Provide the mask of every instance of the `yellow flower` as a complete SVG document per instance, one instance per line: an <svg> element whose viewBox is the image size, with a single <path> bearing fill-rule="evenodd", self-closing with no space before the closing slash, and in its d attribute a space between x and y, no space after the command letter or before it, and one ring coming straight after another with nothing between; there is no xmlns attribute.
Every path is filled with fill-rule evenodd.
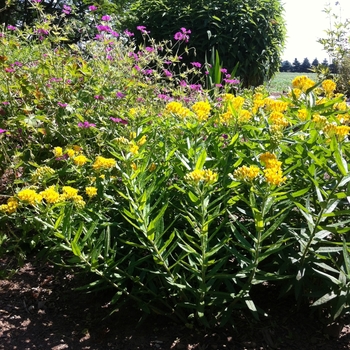
<svg viewBox="0 0 350 350"><path fill-rule="evenodd" d="M74 199L78 194L78 189L76 189L70 186L63 186L62 190L63 192L63 197L66 199Z"/></svg>
<svg viewBox="0 0 350 350"><path fill-rule="evenodd" d="M74 149L69 148L67 150L66 148L66 153L70 159L71 158L75 155L75 153Z"/></svg>
<svg viewBox="0 0 350 350"><path fill-rule="evenodd" d="M272 112L269 118L269 122L272 124L276 125L283 128L289 126L289 124L288 120L284 117L283 113L275 111L273 112Z"/></svg>
<svg viewBox="0 0 350 350"><path fill-rule="evenodd" d="M89 159L85 156L83 155L80 155L76 156L73 160L76 165L81 166L85 164L88 160Z"/></svg>
<svg viewBox="0 0 350 350"><path fill-rule="evenodd" d="M247 110L243 109L239 112L238 118L238 122L241 123L245 123L251 120L252 116L251 112Z"/></svg>
<svg viewBox="0 0 350 350"><path fill-rule="evenodd" d="M146 143L147 139L145 135L143 135L139 140L137 143L140 147L141 146Z"/></svg>
<svg viewBox="0 0 350 350"><path fill-rule="evenodd" d="M186 117L190 115L191 115L191 111L187 108L183 106L180 102L174 101L167 103L165 110L166 113L171 113L176 114L181 117Z"/></svg>
<svg viewBox="0 0 350 350"><path fill-rule="evenodd" d="M226 112L222 114L221 114L219 118L221 123L225 123L228 124L233 118L232 112L228 111Z"/></svg>
<svg viewBox="0 0 350 350"><path fill-rule="evenodd" d="M192 107L193 112L194 111L197 116L199 121L203 121L207 120L210 114L211 107L209 103L210 102L204 101L198 101L200 102L196 102Z"/></svg>
<svg viewBox="0 0 350 350"><path fill-rule="evenodd" d="M155 163L152 163L149 167L149 171L152 172L156 170L157 166Z"/></svg>
<svg viewBox="0 0 350 350"><path fill-rule="evenodd" d="M324 116L322 116L318 114L314 114L312 120L315 124L315 126L319 128L323 128L326 124L327 122L327 118Z"/></svg>
<svg viewBox="0 0 350 350"><path fill-rule="evenodd" d="M337 132L335 132L338 138L338 139L343 140L350 132L350 127L345 125L340 125L342 126L337 126L336 131Z"/></svg>
<svg viewBox="0 0 350 350"><path fill-rule="evenodd" d="M258 167L254 165L253 165L249 167L245 166L240 167L234 171L233 176L239 180L241 181L250 182L254 180L259 174L259 170L260 171Z"/></svg>
<svg viewBox="0 0 350 350"><path fill-rule="evenodd" d="M94 170L109 169L113 168L116 164L116 160L112 158L105 158L101 156L97 156L92 166Z"/></svg>
<svg viewBox="0 0 350 350"><path fill-rule="evenodd" d="M302 121L305 121L307 119L308 115L308 110L304 108L303 109L299 109L297 112L297 114L298 118Z"/></svg>
<svg viewBox="0 0 350 350"><path fill-rule="evenodd" d="M15 197L11 197L7 200L7 204L0 205L0 211L4 212L8 214L12 214L12 213L16 212L19 205L19 204L16 198Z"/></svg>
<svg viewBox="0 0 350 350"><path fill-rule="evenodd" d="M293 79L292 84L293 88L296 88L302 90L304 93L308 89L315 85L315 82L306 76L298 76Z"/></svg>
<svg viewBox="0 0 350 350"><path fill-rule="evenodd" d="M266 167L273 166L277 160L277 156L269 152L265 152L267 153L264 153L259 156L259 160L263 163L264 163Z"/></svg>
<svg viewBox="0 0 350 350"><path fill-rule="evenodd" d="M333 81L329 79L322 81L322 87L324 90L327 96L329 96L333 93L336 88L336 83Z"/></svg>
<svg viewBox="0 0 350 350"><path fill-rule="evenodd" d="M97 195L97 188L95 187L86 187L85 191L89 198L91 198Z"/></svg>
<svg viewBox="0 0 350 350"><path fill-rule="evenodd" d="M53 204L59 202L60 198L60 196L58 192L56 191L54 186L50 186L50 187L41 192L40 193L40 194L44 200L48 203Z"/></svg>
<svg viewBox="0 0 350 350"><path fill-rule="evenodd" d="M33 205L37 202L40 202L42 199L41 195L35 192L37 191L30 189L23 189L25 190L21 190L17 195L20 200L29 204Z"/></svg>
<svg viewBox="0 0 350 350"><path fill-rule="evenodd" d="M280 167L273 167L265 169L264 168L264 173L267 184L268 183L272 185L278 186L282 183L286 181L286 177L283 177L283 175L282 171Z"/></svg>
<svg viewBox="0 0 350 350"><path fill-rule="evenodd" d="M63 149L60 147L55 147L53 151L55 157L62 157L63 155Z"/></svg>
<svg viewBox="0 0 350 350"><path fill-rule="evenodd" d="M337 125L332 123L328 123L323 127L323 131L328 137L332 137L336 134L337 126Z"/></svg>
<svg viewBox="0 0 350 350"><path fill-rule="evenodd" d="M133 162L131 165L131 167L135 172L137 170L137 166L136 163Z"/></svg>
<svg viewBox="0 0 350 350"><path fill-rule="evenodd" d="M285 112L288 108L288 102L266 98L265 100L266 106L267 106L269 110L276 112L281 112L279 113Z"/></svg>
<svg viewBox="0 0 350 350"><path fill-rule="evenodd" d="M130 147L130 152L135 155L138 154L139 146L134 144L133 143Z"/></svg>
<svg viewBox="0 0 350 350"><path fill-rule="evenodd" d="M302 90L298 88L294 88L293 90L292 88L292 93L289 94L290 97L294 96L293 95L294 93L295 98L298 99L299 99L302 93Z"/></svg>
<svg viewBox="0 0 350 350"><path fill-rule="evenodd" d="M345 111L349 108L348 107L345 101L339 103L335 103L333 107L336 110Z"/></svg>
<svg viewBox="0 0 350 350"><path fill-rule="evenodd" d="M32 181L36 181L41 180L46 177L48 177L54 174L55 172L55 170L50 167L46 166L41 166L43 167L38 167L32 174Z"/></svg>
<svg viewBox="0 0 350 350"><path fill-rule="evenodd" d="M185 175L185 180L188 181L193 182L197 184L201 181L208 183L208 184L216 182L218 178L218 174L209 169L201 170L195 169L197 170L192 171L192 172Z"/></svg>

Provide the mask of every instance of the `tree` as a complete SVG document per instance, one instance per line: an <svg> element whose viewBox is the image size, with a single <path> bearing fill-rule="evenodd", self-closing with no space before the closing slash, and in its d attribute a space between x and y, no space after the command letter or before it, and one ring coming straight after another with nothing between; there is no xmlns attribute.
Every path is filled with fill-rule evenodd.
<svg viewBox="0 0 350 350"><path fill-rule="evenodd" d="M286 61L283 61L281 66L280 68L280 72L290 72L292 69L292 65L288 60L284 60Z"/></svg>
<svg viewBox="0 0 350 350"><path fill-rule="evenodd" d="M218 0L209 1L197 0L160 0L136 0L131 7L128 20L124 22L125 26L134 31L140 25L145 26L154 40L159 41L166 39L174 40L174 35L182 27L192 31L187 46L194 47L196 51L190 51L188 62L194 61L205 62L205 57L211 57L211 53L217 50L225 68L231 71L239 61L237 74L245 86L256 86L262 84L265 79L269 79L279 70L280 58L285 42L286 29L283 15L283 10L280 0L232 0L228 1ZM143 43L143 38L141 34L136 32L135 36L139 44Z"/></svg>
<svg viewBox="0 0 350 350"><path fill-rule="evenodd" d="M303 62L300 66L300 72L309 72L309 70L311 66L310 62L309 62L308 58L304 58Z"/></svg>
<svg viewBox="0 0 350 350"><path fill-rule="evenodd" d="M292 71L295 72L300 72L300 67L301 65L297 58L296 57L292 64L292 68L293 66Z"/></svg>
<svg viewBox="0 0 350 350"><path fill-rule="evenodd" d="M326 58L322 61L322 65L326 67L328 67L329 66L328 61Z"/></svg>
<svg viewBox="0 0 350 350"><path fill-rule="evenodd" d="M316 67L320 64L317 58L316 58L312 61L311 65L312 67Z"/></svg>

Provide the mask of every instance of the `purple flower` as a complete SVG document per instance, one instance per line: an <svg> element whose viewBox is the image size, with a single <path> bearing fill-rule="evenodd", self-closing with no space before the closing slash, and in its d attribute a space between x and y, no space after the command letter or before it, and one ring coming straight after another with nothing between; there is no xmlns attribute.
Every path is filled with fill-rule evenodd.
<svg viewBox="0 0 350 350"><path fill-rule="evenodd" d="M146 29L146 27L144 26L137 26L136 29L140 31L141 31L141 33L145 34L149 33Z"/></svg>
<svg viewBox="0 0 350 350"><path fill-rule="evenodd" d="M86 128L95 127L96 125L92 123L87 122L89 121L83 121L85 122L80 122L78 123L78 127L82 128Z"/></svg>
<svg viewBox="0 0 350 350"><path fill-rule="evenodd" d="M116 95L116 97L120 98L124 98L125 96L126 95L121 92L117 92Z"/></svg>
<svg viewBox="0 0 350 350"><path fill-rule="evenodd" d="M143 73L146 75L150 75L154 72L153 71L152 69L145 69L147 70L143 70Z"/></svg>
<svg viewBox="0 0 350 350"><path fill-rule="evenodd" d="M2 104L4 105L8 105L11 104L7 101L3 101Z"/></svg>
<svg viewBox="0 0 350 350"><path fill-rule="evenodd" d="M201 68L201 63L197 62L191 62L191 65L194 67Z"/></svg>
<svg viewBox="0 0 350 350"><path fill-rule="evenodd" d="M162 72L164 72L165 76L170 78L171 76L172 78L172 73L168 70L166 69Z"/></svg>
<svg viewBox="0 0 350 350"><path fill-rule="evenodd" d="M180 32L177 32L176 34L175 32L174 39L180 41L184 39L184 35Z"/></svg>
<svg viewBox="0 0 350 350"><path fill-rule="evenodd" d="M7 132L7 130L3 129L0 128L0 134Z"/></svg>
<svg viewBox="0 0 350 350"><path fill-rule="evenodd" d="M174 38L176 40L183 40L187 43L189 40L189 35L187 35L191 33L191 30L187 30L187 29L183 27L179 29L182 31L180 32L175 33Z"/></svg>
<svg viewBox="0 0 350 350"><path fill-rule="evenodd" d="M40 3L42 1L40 0L31 0L35 3Z"/></svg>
<svg viewBox="0 0 350 350"><path fill-rule="evenodd" d="M226 134L222 134L222 137L225 139L229 138L228 137L228 135Z"/></svg>
<svg viewBox="0 0 350 350"><path fill-rule="evenodd" d="M119 124L127 125L128 123L128 121L124 119L120 118L109 117L111 118L109 119L116 123L121 123Z"/></svg>
<svg viewBox="0 0 350 350"><path fill-rule="evenodd" d="M149 52L154 52L155 51L154 48L150 47L145 47L145 50Z"/></svg>
<svg viewBox="0 0 350 350"><path fill-rule="evenodd" d="M187 87L187 82L183 80L180 81L180 86L183 87Z"/></svg>
<svg viewBox="0 0 350 350"><path fill-rule="evenodd" d="M197 91L201 91L202 87L200 84L191 84L190 87L191 90Z"/></svg>
<svg viewBox="0 0 350 350"><path fill-rule="evenodd" d="M106 21L106 22L110 21L111 17L108 15L104 15L103 17L102 15L102 19L101 17L102 21Z"/></svg>
<svg viewBox="0 0 350 350"><path fill-rule="evenodd" d="M49 33L49 31L45 29L42 28L38 28L36 31L37 34L44 35L48 35Z"/></svg>
<svg viewBox="0 0 350 350"><path fill-rule="evenodd" d="M68 107L66 106L69 104L65 103L58 102L58 106L62 108Z"/></svg>
<svg viewBox="0 0 350 350"><path fill-rule="evenodd" d="M235 79L223 79L225 83L234 85L238 85L240 82L239 80Z"/></svg>
<svg viewBox="0 0 350 350"><path fill-rule="evenodd" d="M70 6L66 5L63 5L63 9L62 12L68 15L70 14L71 10L72 10Z"/></svg>
<svg viewBox="0 0 350 350"><path fill-rule="evenodd" d="M112 30L111 32L110 30L110 34L115 37L118 38L120 36L119 33L116 32Z"/></svg>
<svg viewBox="0 0 350 350"><path fill-rule="evenodd" d="M97 25L96 27L99 32L105 32L103 31L107 32L110 32L111 30L111 28L107 25Z"/></svg>
<svg viewBox="0 0 350 350"><path fill-rule="evenodd" d="M15 69L7 67L5 68L5 72L11 73L15 71Z"/></svg>
<svg viewBox="0 0 350 350"><path fill-rule="evenodd" d="M227 74L227 69L223 68L222 69L221 67L220 72L225 74L226 72Z"/></svg>
<svg viewBox="0 0 350 350"><path fill-rule="evenodd" d="M104 100L104 97L101 95L96 95L93 97L97 100Z"/></svg>
<svg viewBox="0 0 350 350"><path fill-rule="evenodd" d="M158 96L158 98L166 101L171 100L171 97L167 96L169 95L162 94L158 94L157 98Z"/></svg>
<svg viewBox="0 0 350 350"><path fill-rule="evenodd" d="M134 65L136 66L132 67L138 71L142 70L141 69L138 65Z"/></svg>
<svg viewBox="0 0 350 350"><path fill-rule="evenodd" d="M9 25L7 27L8 30L11 30L14 31L18 29L14 26L10 25Z"/></svg>
<svg viewBox="0 0 350 350"><path fill-rule="evenodd" d="M126 29L124 32L125 35L129 37L135 36L133 35L135 34Z"/></svg>
<svg viewBox="0 0 350 350"><path fill-rule="evenodd" d="M89 5L89 10L92 11L96 11L97 9L97 7L93 5L91 5L90 7Z"/></svg>

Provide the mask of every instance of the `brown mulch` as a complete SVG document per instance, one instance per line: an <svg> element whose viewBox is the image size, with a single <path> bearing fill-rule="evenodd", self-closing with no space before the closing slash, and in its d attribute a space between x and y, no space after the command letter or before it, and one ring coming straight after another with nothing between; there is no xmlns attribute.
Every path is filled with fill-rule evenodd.
<svg viewBox="0 0 350 350"><path fill-rule="evenodd" d="M30 350L35 349L55 350L66 349L93 350L116 349L120 350L151 349L187 349L210 350L230 349L234 350L273 349L294 350L313 349L331 350L340 349L350 349L350 319L345 319L345 324L340 328L340 333L333 327L327 327L314 315L310 314L309 309L296 311L293 300L278 300L267 290L262 289L257 291L258 302L270 316L258 322L242 315L237 320L237 329L226 328L208 332L204 330L189 329L166 318L158 316L150 316L142 322L142 313L129 305L107 317L112 309L108 303L112 294L108 291L88 294L73 289L88 279L87 275L77 275L68 270L58 269L48 263L37 262L33 256L10 277L0 279L0 349ZM4 272L16 266L16 262L9 257L2 257L0 261L0 271L4 277Z"/></svg>

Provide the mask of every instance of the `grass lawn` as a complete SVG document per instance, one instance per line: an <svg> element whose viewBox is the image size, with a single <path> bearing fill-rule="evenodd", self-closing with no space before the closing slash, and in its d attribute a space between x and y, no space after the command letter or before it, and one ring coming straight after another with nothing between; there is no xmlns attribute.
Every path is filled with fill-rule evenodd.
<svg viewBox="0 0 350 350"><path fill-rule="evenodd" d="M266 83L267 90L271 92L269 93L275 93L279 92L288 91L292 81L296 76L305 75L315 81L317 80L317 74L315 73L304 73L282 72L278 72L271 80L270 82Z"/></svg>

